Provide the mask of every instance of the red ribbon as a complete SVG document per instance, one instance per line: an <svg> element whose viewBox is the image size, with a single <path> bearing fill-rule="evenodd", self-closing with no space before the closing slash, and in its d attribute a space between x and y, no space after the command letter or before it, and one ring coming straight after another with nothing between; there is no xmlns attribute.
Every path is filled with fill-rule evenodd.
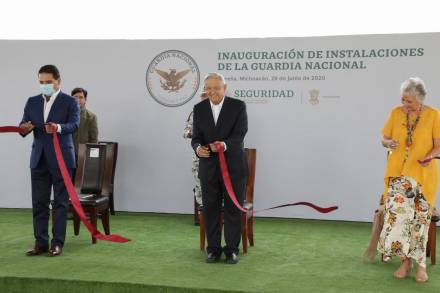
<svg viewBox="0 0 440 293"><path fill-rule="evenodd" d="M418 163L421 164L425 164L430 162L434 159L432 158L428 158L430 159L422 160L418 160Z"/></svg>
<svg viewBox="0 0 440 293"><path fill-rule="evenodd" d="M19 133L23 134L27 132L23 129L19 127L13 126L0 126L0 133Z"/></svg>
<svg viewBox="0 0 440 293"><path fill-rule="evenodd" d="M53 134L53 140L54 148L58 165L60 169L63 180L70 198L72 204L81 221L82 221L89 231L92 236L97 239L113 242L124 243L130 241L129 239L115 234L109 235L105 235L98 231L88 220L82 207L66 166L64 160L60 146L58 136L55 131ZM5 126L0 128L0 133L15 132L23 134L27 132L25 130L18 127L12 126Z"/></svg>
<svg viewBox="0 0 440 293"><path fill-rule="evenodd" d="M215 143L214 145L218 151L219 157L220 167L223 180L225 186L228 194L230 198L236 207L241 211L247 213L248 218L249 217L256 213L268 210L276 209L291 206L295 206L302 205L310 207L321 213L328 213L338 209L338 206L334 206L325 208L321 207L309 202L299 202L284 204L264 209L256 211L249 210L241 206L237 199L231 183L230 177L226 160L224 154L224 149L222 143Z"/></svg>

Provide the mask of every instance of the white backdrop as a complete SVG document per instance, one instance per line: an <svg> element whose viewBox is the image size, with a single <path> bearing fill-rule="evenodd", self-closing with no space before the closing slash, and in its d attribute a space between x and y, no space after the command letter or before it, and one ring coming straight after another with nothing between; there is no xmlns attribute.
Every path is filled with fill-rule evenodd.
<svg viewBox="0 0 440 293"><path fill-rule="evenodd" d="M61 70L63 91L69 92L73 87L82 86L89 90L88 108L99 116L100 139L119 141L120 147L116 184L116 210L179 213L190 213L192 209L191 149L188 140L183 139L182 134L186 119L193 106L198 100L197 96L181 107L166 107L156 102L147 91L145 76L148 66L155 56L164 51L175 49L187 53L196 61L201 75L225 67L224 63L238 63L238 68L248 65L248 70L220 70L228 80L231 96L237 96L237 90L270 90L294 96L280 98L242 97L248 104L249 130L245 144L258 149L255 194L256 209L293 201L307 200L323 206L340 205L340 210L324 216L304 207L287 208L260 214L264 216L370 221L382 190L386 151L380 146L380 130L391 108L400 103L399 88L401 82L411 76L419 76L426 81L429 93L426 103L438 108L440 91L437 70L440 66L440 33L426 34L350 36L334 37L205 40L89 41L0 41L0 85L2 90L1 125L19 123L27 97L38 93L37 70L43 64L56 64ZM1 188L0 207L30 207L29 155L32 138L23 139L17 135L1 135L0 140L0 183ZM309 51L348 50L361 50L378 52L379 49L406 49L417 48L420 56L381 57L309 58ZM304 58L271 59L219 60L219 52L235 53L244 52L287 52L292 50L304 52ZM365 69L306 69L307 62L323 67L330 61L356 63ZM275 64L284 62L301 64L294 70L252 70L253 63ZM317 104L311 103L310 90L318 90ZM264 77L269 80L244 80Z"/></svg>

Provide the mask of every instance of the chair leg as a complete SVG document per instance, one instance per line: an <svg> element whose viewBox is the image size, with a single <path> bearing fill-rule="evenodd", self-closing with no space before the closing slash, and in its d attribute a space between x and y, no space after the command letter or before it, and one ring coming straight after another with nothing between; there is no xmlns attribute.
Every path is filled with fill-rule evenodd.
<svg viewBox="0 0 440 293"><path fill-rule="evenodd" d="M431 240L430 242L431 238L430 240L431 236L431 231L428 231L428 240L426 246L426 257L430 257L431 255L430 250L431 252Z"/></svg>
<svg viewBox="0 0 440 293"><path fill-rule="evenodd" d="M110 231L109 218L110 212L108 208L102 212L102 223L104 230L104 231L106 235L110 235Z"/></svg>
<svg viewBox="0 0 440 293"><path fill-rule="evenodd" d="M74 231L74 235L79 235L80 227L80 219L77 213L75 212L73 212L73 221Z"/></svg>
<svg viewBox="0 0 440 293"><path fill-rule="evenodd" d="M426 257L430 257L431 253L430 254L431 250L431 240L432 234L431 236L432 230L431 232L432 226L432 222L431 222L429 227L428 234L428 238L426 246Z"/></svg>
<svg viewBox="0 0 440 293"><path fill-rule="evenodd" d="M248 236L250 246L253 247L254 245L254 241L253 224L253 216L252 216L247 220L247 224Z"/></svg>
<svg viewBox="0 0 440 293"><path fill-rule="evenodd" d="M90 219L91 223L94 228L97 228L97 221L98 213L96 209L92 209L94 210L90 213ZM96 238L92 236L92 244L96 244Z"/></svg>
<svg viewBox="0 0 440 293"><path fill-rule="evenodd" d="M200 227L199 225L200 237L200 250L203 251L205 250L205 223L204 219L203 212L200 212L199 215Z"/></svg>
<svg viewBox="0 0 440 293"><path fill-rule="evenodd" d="M246 213L244 213L242 212L241 222L242 228L241 235L242 233L242 238L243 254L246 254L247 252L247 233L247 224Z"/></svg>
<svg viewBox="0 0 440 293"><path fill-rule="evenodd" d="M194 198L194 224L196 225L198 224L200 220L199 219L199 206L195 198L195 195Z"/></svg>
<svg viewBox="0 0 440 293"><path fill-rule="evenodd" d="M437 231L436 223L432 222L431 222L428 234L428 241L427 250L429 250L429 252L431 259L431 265L435 265L436 263L436 229Z"/></svg>
<svg viewBox="0 0 440 293"><path fill-rule="evenodd" d="M109 196L110 206L110 211L111 215L115 215L114 204L114 195L112 191Z"/></svg>

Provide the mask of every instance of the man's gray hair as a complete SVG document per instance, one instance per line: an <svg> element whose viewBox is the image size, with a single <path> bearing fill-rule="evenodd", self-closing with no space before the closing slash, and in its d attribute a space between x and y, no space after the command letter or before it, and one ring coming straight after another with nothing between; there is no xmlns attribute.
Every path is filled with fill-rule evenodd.
<svg viewBox="0 0 440 293"><path fill-rule="evenodd" d="M427 93L426 89L425 84L421 78L417 77L411 77L403 82L401 86L401 94L403 95L407 94L411 95L415 95L418 101L423 102L425 98Z"/></svg>
<svg viewBox="0 0 440 293"><path fill-rule="evenodd" d="M223 84L227 84L226 83L224 76L221 74L213 72L214 73L209 73L205 76L204 81L205 82L210 79L216 79L222 81Z"/></svg>

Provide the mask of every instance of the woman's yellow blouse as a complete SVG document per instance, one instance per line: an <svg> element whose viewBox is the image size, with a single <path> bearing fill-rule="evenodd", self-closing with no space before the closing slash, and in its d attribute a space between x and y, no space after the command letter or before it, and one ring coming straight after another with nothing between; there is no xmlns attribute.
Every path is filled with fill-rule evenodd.
<svg viewBox="0 0 440 293"><path fill-rule="evenodd" d="M440 114L438 110L431 107L427 107L421 112L419 121L413 133L413 142L409 149L409 155L406 161L404 159L407 134L406 121L406 116L401 107L396 107L390 114L388 119L382 131L383 135L399 142L399 146L389 155L384 180L385 185L384 196L386 199L388 188L388 182L390 177L408 176L414 178L422 187L422 191L425 197L432 207L435 203L438 184L438 167L437 160L432 160L427 167L422 167L417 161L423 158L430 152L433 147L433 139L440 138ZM414 123L415 117L413 117L410 124Z"/></svg>

